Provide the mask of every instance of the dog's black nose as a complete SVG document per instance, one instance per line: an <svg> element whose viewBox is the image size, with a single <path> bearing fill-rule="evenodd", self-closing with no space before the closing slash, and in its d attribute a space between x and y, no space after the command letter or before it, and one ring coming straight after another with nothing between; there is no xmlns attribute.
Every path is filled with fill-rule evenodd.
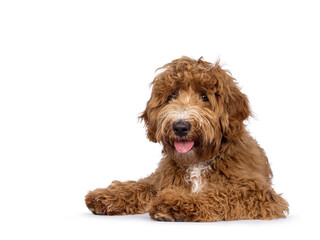
<svg viewBox="0 0 320 240"><path fill-rule="evenodd" d="M180 137L183 137L187 135L191 128L191 124L189 122L183 121L178 121L174 123L173 124L173 129L175 134Z"/></svg>

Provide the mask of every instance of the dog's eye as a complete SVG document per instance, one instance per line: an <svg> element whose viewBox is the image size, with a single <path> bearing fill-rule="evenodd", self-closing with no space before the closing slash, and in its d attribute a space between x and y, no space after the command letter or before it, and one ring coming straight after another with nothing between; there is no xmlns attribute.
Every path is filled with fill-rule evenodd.
<svg viewBox="0 0 320 240"><path fill-rule="evenodd" d="M209 99L205 93L203 93L200 95L200 99L206 102L210 100Z"/></svg>
<svg viewBox="0 0 320 240"><path fill-rule="evenodd" d="M177 99L178 98L178 94L176 93L172 93L172 94L168 96L167 100L168 102L173 99Z"/></svg>

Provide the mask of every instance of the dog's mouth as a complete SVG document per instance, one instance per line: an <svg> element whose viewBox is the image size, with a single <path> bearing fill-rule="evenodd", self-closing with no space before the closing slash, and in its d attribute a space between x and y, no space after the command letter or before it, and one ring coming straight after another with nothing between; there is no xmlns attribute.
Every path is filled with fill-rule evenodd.
<svg viewBox="0 0 320 240"><path fill-rule="evenodd" d="M193 147L195 143L194 141L174 141L174 146L176 150L180 153L186 153L190 151Z"/></svg>

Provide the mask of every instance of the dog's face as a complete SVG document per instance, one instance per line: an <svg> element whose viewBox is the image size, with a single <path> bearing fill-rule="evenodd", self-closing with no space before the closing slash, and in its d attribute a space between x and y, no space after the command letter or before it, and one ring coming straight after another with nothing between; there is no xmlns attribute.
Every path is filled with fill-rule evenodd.
<svg viewBox="0 0 320 240"><path fill-rule="evenodd" d="M152 83L152 94L145 110L140 117L145 121L147 129L148 137L151 141L162 143L164 153L172 158L180 165L189 165L201 161L205 161L213 158L218 152L223 142L232 140L240 136L244 130L244 126L243 121L249 116L250 112L246 96L240 92L233 79L226 71L222 70L218 63L214 65L199 59L198 61L183 57L168 64L163 67L164 71L156 77Z"/></svg>

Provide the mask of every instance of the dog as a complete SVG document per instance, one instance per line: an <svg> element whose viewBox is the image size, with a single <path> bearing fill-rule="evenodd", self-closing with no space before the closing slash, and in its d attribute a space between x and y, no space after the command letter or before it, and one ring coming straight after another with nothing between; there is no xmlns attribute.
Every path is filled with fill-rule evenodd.
<svg viewBox="0 0 320 240"><path fill-rule="evenodd" d="M146 108L139 118L145 122L148 139L153 142L163 144L163 157L154 173L140 180L123 182L113 181L111 185L106 188L97 189L88 193L85 198L85 203L92 213L102 215L119 215L148 213L153 220L164 221L208 222L225 220L256 219L267 220L286 217L289 212L287 201L274 191L271 185L272 173L268 160L264 151L249 134L245 127L244 121L252 115L247 96L243 94L229 71L223 69L218 61L214 64L205 61L201 58L196 60L187 57L183 57L163 66L160 73L156 76L152 83L152 92Z"/></svg>

